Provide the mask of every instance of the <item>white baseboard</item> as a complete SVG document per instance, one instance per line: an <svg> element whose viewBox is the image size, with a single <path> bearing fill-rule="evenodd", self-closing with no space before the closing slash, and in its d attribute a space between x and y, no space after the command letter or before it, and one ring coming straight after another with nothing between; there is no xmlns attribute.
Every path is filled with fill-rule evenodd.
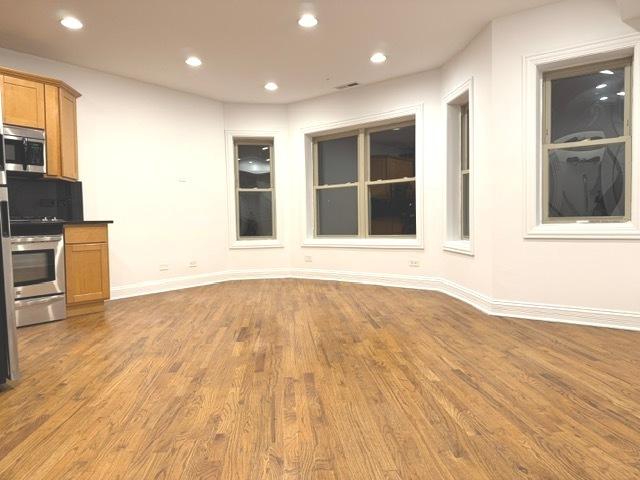
<svg viewBox="0 0 640 480"><path fill-rule="evenodd" d="M494 299L484 294L442 278L416 275L384 274L312 269L270 269L258 270L230 270L207 274L179 277L163 280L144 282L112 288L112 300L213 284L227 281L278 278L294 278L348 282L425 290L438 291L463 301L490 315L555 322L640 331L640 312L634 312L521 302Z"/></svg>

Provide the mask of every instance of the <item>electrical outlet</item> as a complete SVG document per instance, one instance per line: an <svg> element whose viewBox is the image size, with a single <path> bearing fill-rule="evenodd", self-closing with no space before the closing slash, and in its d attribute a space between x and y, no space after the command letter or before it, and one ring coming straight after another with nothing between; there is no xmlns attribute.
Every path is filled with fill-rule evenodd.
<svg viewBox="0 0 640 480"><path fill-rule="evenodd" d="M420 261L418 260L412 259L414 260L409 260L409 267L415 268L420 267Z"/></svg>
<svg viewBox="0 0 640 480"><path fill-rule="evenodd" d="M304 262L309 263L313 262L312 261L312 257L308 255L305 255L304 258Z"/></svg>
<svg viewBox="0 0 640 480"><path fill-rule="evenodd" d="M159 266L159 270L162 271L168 271L169 269L169 265L167 264L160 264Z"/></svg>
<svg viewBox="0 0 640 480"><path fill-rule="evenodd" d="M197 261L193 260L189 262L189 268L196 268L197 266Z"/></svg>

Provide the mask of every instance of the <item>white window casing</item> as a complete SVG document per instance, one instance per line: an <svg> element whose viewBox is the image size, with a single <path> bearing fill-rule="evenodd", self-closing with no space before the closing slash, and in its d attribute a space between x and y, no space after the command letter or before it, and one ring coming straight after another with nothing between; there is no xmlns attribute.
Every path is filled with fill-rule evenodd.
<svg viewBox="0 0 640 480"><path fill-rule="evenodd" d="M302 129L304 140L306 183L306 202L303 243L303 247L372 248L397 249L423 249L423 217L424 213L423 200L423 128L422 104L388 112ZM363 161L368 161L368 150L364 141L367 137L363 131L373 131L378 127L385 129L408 123L415 123L415 177L382 181L370 181L367 174L369 167L363 168ZM389 236L368 235L368 198L370 185L403 182L415 182L416 235L407 236L403 235ZM359 235L345 236L316 236L316 195L318 190L329 188L342 188L356 187L358 191L358 227ZM345 136L358 134L358 181L353 185L338 185L324 186L317 183L316 145L318 139Z"/></svg>
<svg viewBox="0 0 640 480"><path fill-rule="evenodd" d="M278 186L278 151L285 151L278 133L273 131L246 131L225 131L225 143L227 174L227 197L229 244L229 248L234 249L274 248L284 247L281 238L281 232L284 227L280 217L277 213L279 192ZM271 191L272 213L272 223L273 235L269 237L241 237L239 229L239 195L240 191ZM238 167L237 144L254 144L256 143L263 143L271 145L271 179L269 188L241 189L238 182Z"/></svg>
<svg viewBox="0 0 640 480"><path fill-rule="evenodd" d="M475 190L474 186L475 168L475 130L474 79L470 78L447 94L443 99L444 111L446 162L445 195L445 228L443 249L450 252L468 255L474 255L475 221ZM465 105L467 109L468 121L468 141L466 147L466 153L468 165L464 170L461 165L464 146L462 141L463 133L462 117ZM469 181L468 194L468 235L463 234L463 204L465 200L463 193L463 180L466 175Z"/></svg>
<svg viewBox="0 0 640 480"><path fill-rule="evenodd" d="M541 54L523 57L523 133L522 138L524 162L524 239L640 239L640 141L640 120L640 39L640 35L632 34L621 37ZM605 221L549 221L545 214L545 181L543 168L545 156L545 97L544 73L587 65L623 59L633 57L630 73L632 80L630 87L630 138L637 141L629 141L627 151L630 157L627 183L630 187L627 198L626 217Z"/></svg>

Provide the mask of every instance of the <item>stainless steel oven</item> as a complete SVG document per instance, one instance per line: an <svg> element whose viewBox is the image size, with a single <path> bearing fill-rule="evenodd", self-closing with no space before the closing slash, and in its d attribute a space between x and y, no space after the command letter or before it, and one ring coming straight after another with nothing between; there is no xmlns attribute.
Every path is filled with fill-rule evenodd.
<svg viewBox="0 0 640 480"><path fill-rule="evenodd" d="M10 171L30 173L46 173L46 155L45 134L43 130L11 126L4 126L3 131L5 154L5 166L6 170Z"/></svg>
<svg viewBox="0 0 640 480"><path fill-rule="evenodd" d="M18 236L12 237L12 258L14 277L16 317L16 324L20 326L56 320L64 318L66 314L64 257L64 247L62 235L40 235L36 236Z"/></svg>

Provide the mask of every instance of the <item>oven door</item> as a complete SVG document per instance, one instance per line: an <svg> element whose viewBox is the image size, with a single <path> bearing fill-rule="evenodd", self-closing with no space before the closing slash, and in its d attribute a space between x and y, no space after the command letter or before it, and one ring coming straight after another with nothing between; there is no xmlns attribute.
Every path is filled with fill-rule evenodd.
<svg viewBox="0 0 640 480"><path fill-rule="evenodd" d="M64 293L65 276L64 272L63 243L61 234L52 236L12 237L12 258L14 278L15 294L15 299L27 298Z"/></svg>

